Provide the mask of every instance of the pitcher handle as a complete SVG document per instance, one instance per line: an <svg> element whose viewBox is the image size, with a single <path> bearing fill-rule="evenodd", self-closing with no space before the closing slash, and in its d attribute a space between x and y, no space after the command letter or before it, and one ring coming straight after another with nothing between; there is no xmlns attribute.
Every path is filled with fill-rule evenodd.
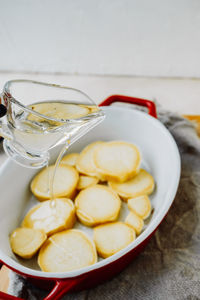
<svg viewBox="0 0 200 300"><path fill-rule="evenodd" d="M5 105L1 104L1 97L0 100L0 118L4 117L6 115L7 111L7 109Z"/></svg>
<svg viewBox="0 0 200 300"><path fill-rule="evenodd" d="M6 124L5 125L2 119L1 121L1 117L2 118L7 114L7 110L6 106L2 104L1 98L0 96L0 137L1 137L11 140L12 138L12 137Z"/></svg>

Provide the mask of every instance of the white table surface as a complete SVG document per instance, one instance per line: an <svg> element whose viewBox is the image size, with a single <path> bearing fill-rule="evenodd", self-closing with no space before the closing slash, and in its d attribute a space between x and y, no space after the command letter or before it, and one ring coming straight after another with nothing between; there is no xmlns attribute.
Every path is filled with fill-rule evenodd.
<svg viewBox="0 0 200 300"><path fill-rule="evenodd" d="M155 78L116 76L89 76L69 75L53 74L55 75L43 74L11 73L0 73L0 90L2 90L4 83L9 80L16 79L29 79L52 83L60 84L77 88L87 93L97 104L112 94L119 94L144 98L157 101L165 108L181 114L200 114L200 79L184 79L162 78ZM0 165L5 161L6 157L1 146L0 155Z"/></svg>

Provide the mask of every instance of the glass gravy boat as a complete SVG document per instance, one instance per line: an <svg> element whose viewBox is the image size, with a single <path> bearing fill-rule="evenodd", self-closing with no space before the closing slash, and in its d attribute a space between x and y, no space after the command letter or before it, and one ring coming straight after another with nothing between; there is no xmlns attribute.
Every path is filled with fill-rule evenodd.
<svg viewBox="0 0 200 300"><path fill-rule="evenodd" d="M0 96L1 103L0 106L0 136L4 137L4 149L8 156L9 156L19 164L28 167L35 168L39 168L46 165L49 159L49 150L60 144L71 144L99 123L104 119L104 115L102 111L86 94L76 89L58 85L39 82L28 80L13 80L6 83Z"/></svg>

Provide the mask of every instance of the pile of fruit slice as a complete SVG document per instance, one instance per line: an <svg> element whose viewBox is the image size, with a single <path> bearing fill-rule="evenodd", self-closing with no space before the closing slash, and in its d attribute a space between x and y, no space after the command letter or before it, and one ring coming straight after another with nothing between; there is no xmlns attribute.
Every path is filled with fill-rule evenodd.
<svg viewBox="0 0 200 300"><path fill-rule="evenodd" d="M14 253L24 258L30 258L39 251L38 263L42 271L49 272L61 272L79 269L97 262L97 254L103 258L107 258L121 250L133 241L142 231L144 227L144 221L150 216L152 209L148 195L154 191L154 179L146 170L140 169L141 161L141 154L136 146L128 142L116 141L106 142L98 141L86 146L80 154L72 153L65 156L58 167L53 185L55 200L50 200L49 182L51 181L53 166L46 167L34 177L31 183L31 191L41 203L33 207L26 215L20 227L14 230L10 237L11 247ZM93 239L89 238L82 230L72 229L77 220L85 226L93 227ZM119 221L119 216L123 200L130 211L123 221Z"/></svg>

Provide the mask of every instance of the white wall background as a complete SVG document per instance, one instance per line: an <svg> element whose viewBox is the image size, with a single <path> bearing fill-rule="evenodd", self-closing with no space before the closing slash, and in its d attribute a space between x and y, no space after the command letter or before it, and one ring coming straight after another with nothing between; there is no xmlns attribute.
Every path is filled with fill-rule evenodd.
<svg viewBox="0 0 200 300"><path fill-rule="evenodd" d="M200 0L194 0L0 0L0 71L59 72L59 73L82 74L153 76L180 77L200 77Z"/></svg>

